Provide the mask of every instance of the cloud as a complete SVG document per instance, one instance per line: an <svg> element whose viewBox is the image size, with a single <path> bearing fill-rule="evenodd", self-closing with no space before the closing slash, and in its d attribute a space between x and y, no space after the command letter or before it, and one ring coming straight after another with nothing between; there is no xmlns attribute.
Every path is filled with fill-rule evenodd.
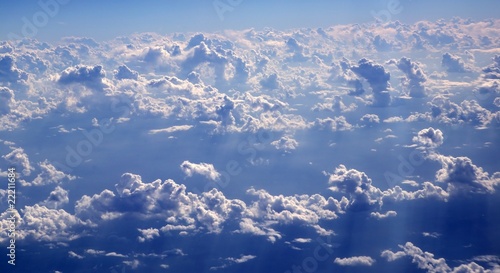
<svg viewBox="0 0 500 273"><path fill-rule="evenodd" d="M34 169L31 165L30 161L27 154L25 153L23 148L19 148L11 147L10 146L11 152L7 154L2 156L2 158L6 160L10 163L18 167L21 166L23 175L28 176L29 176Z"/></svg>
<svg viewBox="0 0 500 273"><path fill-rule="evenodd" d="M159 232L159 230L155 228L150 228L146 229L138 229L138 230L141 234L142 235L138 237L138 241L141 242L143 242L151 240L160 235Z"/></svg>
<svg viewBox="0 0 500 273"><path fill-rule="evenodd" d="M92 66L78 65L73 67L69 67L64 70L57 81L63 85L77 84L81 84L89 88L100 90L108 86L105 81L106 75L102 65Z"/></svg>
<svg viewBox="0 0 500 273"><path fill-rule="evenodd" d="M328 183L332 185L329 189L335 192L341 192L348 195L349 203L349 208L353 210L365 210L377 203L381 195L381 191L372 185L372 180L363 172L358 171L355 169L348 170L345 165L340 164L331 175L330 173Z"/></svg>
<svg viewBox="0 0 500 273"><path fill-rule="evenodd" d="M319 129L322 130L327 129L325 130L338 131L348 131L353 130L354 126L347 122L346 118L343 116L336 116L338 117L330 118L330 117L323 119L316 119L314 123L314 126Z"/></svg>
<svg viewBox="0 0 500 273"><path fill-rule="evenodd" d="M84 257L85 256L79 255L76 253L72 251L70 251L69 250L68 255L70 258L83 259Z"/></svg>
<svg viewBox="0 0 500 273"><path fill-rule="evenodd" d="M125 65L120 65L122 66L119 66L117 71L115 71L115 75L114 73L115 78L121 80L126 79L130 79L137 80L139 76L138 72L132 70Z"/></svg>
<svg viewBox="0 0 500 273"><path fill-rule="evenodd" d="M0 87L0 115L4 115L10 113L12 105L13 107L14 105L14 92L10 89L6 87Z"/></svg>
<svg viewBox="0 0 500 273"><path fill-rule="evenodd" d="M417 136L413 137L412 141L420 145L431 148L435 148L443 144L444 137L442 131L438 129L435 129L431 127L429 127L418 132Z"/></svg>
<svg viewBox="0 0 500 273"><path fill-rule="evenodd" d="M438 122L448 124L458 124L469 123L474 126L483 127L487 126L492 120L493 116L491 112L483 107L475 100L465 100L458 104L451 102L449 99L442 96L435 96L429 104L431 108L430 117Z"/></svg>
<svg viewBox="0 0 500 273"><path fill-rule="evenodd" d="M423 84L427 79L427 77L423 70L420 68L420 64L416 62L412 62L409 58L403 57L398 61L393 61L401 71L405 74L406 78L403 82L403 86L405 87L408 92L409 96L418 98L426 96L426 89Z"/></svg>
<svg viewBox="0 0 500 273"><path fill-rule="evenodd" d="M171 133L181 131L185 131L189 130L194 127L191 125L176 125L178 126L173 126L161 129L157 129L149 130L149 134L167 133Z"/></svg>
<svg viewBox="0 0 500 273"><path fill-rule="evenodd" d="M448 183L452 188L451 190L470 192L472 191L481 192L495 192L495 188L500 182L500 172L496 172L491 176L480 167L473 164L471 159L467 157L456 157L437 154L430 154L429 158L441 163L442 167L436 174L436 182Z"/></svg>
<svg viewBox="0 0 500 273"><path fill-rule="evenodd" d="M23 186L42 186L54 183L60 183L65 180L68 181L75 180L76 177L65 173L56 169L55 166L48 162L48 160L39 163L38 166L40 167L41 171L33 180L31 183L27 182L23 182Z"/></svg>
<svg viewBox="0 0 500 273"><path fill-rule="evenodd" d="M22 222L18 227L18 232L17 234L19 239L31 238L37 241L56 242L62 242L74 240L85 235L81 230L89 224L82 221L75 216L61 209L50 209L46 207L36 204L33 206L27 206L22 209Z"/></svg>
<svg viewBox="0 0 500 273"><path fill-rule="evenodd" d="M397 216L397 212L395 211L388 211L384 214L377 212L372 212L371 211L370 216L377 219L383 219L391 217L393 217Z"/></svg>
<svg viewBox="0 0 500 273"><path fill-rule="evenodd" d="M229 257L225 259L225 263L219 266L216 266L210 267L210 270L217 270L221 269L226 268L234 264L237 264L244 263L256 258L258 256L252 255L240 255L240 258L237 258Z"/></svg>
<svg viewBox="0 0 500 273"><path fill-rule="evenodd" d="M0 56L0 82L9 83L15 83L21 81L27 81L28 79L28 74L25 72L17 68L15 64L15 58L12 56L7 54L7 55Z"/></svg>
<svg viewBox="0 0 500 273"><path fill-rule="evenodd" d="M443 54L442 59L442 66L445 67L447 72L463 73L472 71L462 60L460 57L451 54L447 52L447 53Z"/></svg>
<svg viewBox="0 0 500 273"><path fill-rule="evenodd" d="M312 239L308 238L297 238L295 239L291 242L300 243L308 243L312 242Z"/></svg>
<svg viewBox="0 0 500 273"><path fill-rule="evenodd" d="M378 115L374 114L364 114L360 119L360 123L364 126L372 126L376 124L380 123L380 119L379 119Z"/></svg>
<svg viewBox="0 0 500 273"><path fill-rule="evenodd" d="M371 266L375 263L374 259L368 256L353 256L355 257L343 258L335 258L334 263L335 263L341 266Z"/></svg>
<svg viewBox="0 0 500 273"><path fill-rule="evenodd" d="M489 79L500 79L500 55L496 55L492 58L493 60L493 64L483 68L482 70L484 73L484 78Z"/></svg>
<svg viewBox="0 0 500 273"><path fill-rule="evenodd" d="M389 81L390 79L390 73L385 71L385 69L382 65L374 63L374 62L368 59L363 58L359 61L357 66L353 66L350 68L353 72L367 80L372 90L373 98L372 105L377 106L388 106L391 102L391 98L388 92L390 85Z"/></svg>
<svg viewBox="0 0 500 273"><path fill-rule="evenodd" d="M59 186L57 186L50 194L48 198L42 202L41 203L42 206L46 206L47 208L56 209L69 202L68 193L69 192L65 190Z"/></svg>
<svg viewBox="0 0 500 273"><path fill-rule="evenodd" d="M184 161L180 166L180 167L187 177L191 177L194 174L202 175L203 176L210 180L214 181L220 178L220 173L216 171L213 165L208 163L192 163L188 161Z"/></svg>
<svg viewBox="0 0 500 273"><path fill-rule="evenodd" d="M263 88L271 90L280 89L282 88L282 84L281 83L278 79L278 75L275 73L268 75L259 81L260 84Z"/></svg>
<svg viewBox="0 0 500 273"><path fill-rule="evenodd" d="M281 150L285 152L290 152L291 150L295 150L299 145L299 144L296 140L289 136L283 136L278 140L271 142L271 146L272 144L276 149Z"/></svg>
<svg viewBox="0 0 500 273"><path fill-rule="evenodd" d="M401 251L394 252L390 250L385 250L381 253L381 257L386 258L390 262L391 262L406 256L412 258L412 263L416 264L418 268L430 273L435 273L439 272L446 273L455 273L492 272L496 272L487 269L473 262L466 264L462 264L452 269L446 262L445 258L435 258L433 253L428 252L424 251L410 242L408 242L404 245L398 245L403 250Z"/></svg>

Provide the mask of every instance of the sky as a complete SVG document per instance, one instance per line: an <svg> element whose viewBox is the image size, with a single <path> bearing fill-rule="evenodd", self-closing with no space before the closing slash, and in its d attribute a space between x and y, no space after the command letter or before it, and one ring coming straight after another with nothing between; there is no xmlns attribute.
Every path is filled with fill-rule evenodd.
<svg viewBox="0 0 500 273"><path fill-rule="evenodd" d="M485 272L500 273L500 110L500 18L496 1L269 1L222 0L196 1L105 1L45 0L0 3L0 232L0 272L281 272Z"/></svg>
<svg viewBox="0 0 500 273"><path fill-rule="evenodd" d="M349 0L327 1L284 1L207 0L189 1L143 1L139 4L135 1L98 1L94 0L86 1L61 0L57 8L52 8L51 1L11 1L2 3L0 38L8 38L9 33L22 34L23 27L38 20L36 39L47 41L53 41L65 36L85 36L100 40L141 32L156 32L164 34L176 32L219 31L226 29L246 29L250 28L261 29L268 27L279 29L328 27L333 24L368 23L374 21L374 15L384 20L398 20L405 23L413 23L420 20L450 19L456 16L475 19L495 18L500 10L495 0L469 1L465 0L453 1L449 0L445 1L378 0L374 1L366 0L355 1ZM47 6L52 13L47 17L36 13L44 10Z"/></svg>

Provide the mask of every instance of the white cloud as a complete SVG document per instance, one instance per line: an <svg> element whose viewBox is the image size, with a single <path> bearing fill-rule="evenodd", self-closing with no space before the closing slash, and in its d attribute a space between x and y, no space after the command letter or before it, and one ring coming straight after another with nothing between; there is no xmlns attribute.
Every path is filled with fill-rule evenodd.
<svg viewBox="0 0 500 273"><path fill-rule="evenodd" d="M68 195L68 191L65 190L59 186L57 186L50 194L48 198L42 202L41 201L41 205L46 206L46 207L56 209L61 206L68 203L69 201Z"/></svg>
<svg viewBox="0 0 500 273"><path fill-rule="evenodd" d="M149 134L168 133L171 133L181 131L185 131L189 130L194 127L191 125L176 125L178 126L173 126L161 129L154 129L149 131Z"/></svg>
<svg viewBox="0 0 500 273"><path fill-rule="evenodd" d="M12 164L22 167L22 171L23 175L28 176L29 176L34 169L31 165L30 161L27 154L25 153L23 148L20 148L10 147L12 151L11 152L7 154L2 156L2 158L3 158Z"/></svg>
<svg viewBox="0 0 500 273"><path fill-rule="evenodd" d="M466 264L462 264L452 269L446 262L445 258L435 258L433 253L428 252L424 251L410 242L408 242L404 245L398 245L403 250L401 251L394 252L390 250L385 250L381 253L381 257L386 258L390 262L407 256L412 258L412 263L415 263L419 269L422 269L430 273L452 273L471 272L469 273L478 272L492 272L490 273L497 272L485 268L473 262Z"/></svg>
<svg viewBox="0 0 500 273"><path fill-rule="evenodd" d="M180 166L181 170L184 172L187 177L190 177L196 174L203 176L210 180L214 181L220 178L220 174L215 168L212 164L206 163L193 163L188 161L184 161Z"/></svg>
<svg viewBox="0 0 500 273"><path fill-rule="evenodd" d="M355 257L341 258L335 258L334 263L335 263L341 266L371 266L375 263L374 259L368 256L353 256Z"/></svg>
<svg viewBox="0 0 500 273"><path fill-rule="evenodd" d="M442 131L438 129L435 129L431 127L429 127L418 132L417 136L413 137L413 142L426 147L434 148L439 146L443 144L443 139L444 139Z"/></svg>
<svg viewBox="0 0 500 273"><path fill-rule="evenodd" d="M371 211L370 216L377 219L383 219L391 217L393 217L397 216L397 212L395 211L387 211L387 212L383 214L379 212L372 212Z"/></svg>

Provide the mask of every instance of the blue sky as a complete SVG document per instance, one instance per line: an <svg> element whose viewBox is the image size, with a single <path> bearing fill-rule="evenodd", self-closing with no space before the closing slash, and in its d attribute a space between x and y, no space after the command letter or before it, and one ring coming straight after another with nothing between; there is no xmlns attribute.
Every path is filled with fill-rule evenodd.
<svg viewBox="0 0 500 273"><path fill-rule="evenodd" d="M496 1L254 1L247 0L165 1L71 1L41 0L53 8L47 10L36 1L1 2L0 7L0 253L0 272L73 272L211 272L441 272L500 272L500 134L500 18ZM16 204L9 208L12 195L5 181L15 173Z"/></svg>
<svg viewBox="0 0 500 273"><path fill-rule="evenodd" d="M437 1L383 0L371 1L367 0L357 1L348 0L332 1L242 1L176 1L97 1L90 1L66 1L55 17L49 18L47 26L40 27L36 38L44 40L53 40L65 36L88 36L99 40L141 32L153 31L161 33L209 31L215 31L227 29L237 29L270 27L280 29L303 27L326 27L334 24L357 23L367 23L374 20L373 14L381 15L386 10L392 19L407 23L412 23L421 20L449 19L455 16L476 19L494 18L500 10L496 2L492 0L474 1ZM0 37L7 37L8 33L20 34L25 23L22 18L24 17L33 23L33 16L38 12L43 10L37 1L10 1L1 3L2 8L0 11L2 27L0 31Z"/></svg>

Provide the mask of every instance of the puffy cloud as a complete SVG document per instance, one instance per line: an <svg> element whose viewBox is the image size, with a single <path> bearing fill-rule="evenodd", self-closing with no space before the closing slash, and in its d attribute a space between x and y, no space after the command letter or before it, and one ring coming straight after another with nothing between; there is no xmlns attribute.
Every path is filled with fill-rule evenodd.
<svg viewBox="0 0 500 273"><path fill-rule="evenodd" d="M381 253L381 257L386 258L390 262L399 259L403 257L408 257L412 258L412 263L415 263L419 269L423 269L430 273L465 273L482 272L486 273L490 272L492 273L497 271L495 270L490 270L483 267L473 262L466 264L462 264L452 269L446 262L445 258L435 258L433 253L428 252L424 251L410 242L408 242L404 245L398 245L403 250L395 252L389 250L385 250Z"/></svg>
<svg viewBox="0 0 500 273"><path fill-rule="evenodd" d="M53 183L60 183L65 180L70 181L76 179L76 177L65 173L56 169L52 164L46 160L38 164L41 170L41 171L35 178L31 183L27 182L24 182L23 186L40 186L47 185Z"/></svg>
<svg viewBox="0 0 500 273"><path fill-rule="evenodd" d="M371 266L375 263L374 259L368 256L353 256L355 257L341 258L335 258L334 263L335 263L341 266Z"/></svg>
<svg viewBox="0 0 500 273"><path fill-rule="evenodd" d="M12 151L8 154L1 156L10 163L14 165L19 166L22 168L22 174L26 176L30 175L34 168L32 167L27 154L23 151L25 150L21 148L10 147Z"/></svg>
<svg viewBox="0 0 500 273"><path fill-rule="evenodd" d="M327 129L325 130L338 131L347 131L352 130L354 126L347 122L347 121L344 116L337 116L339 117L320 119L316 119L314 123L314 126L319 129L322 130Z"/></svg>
<svg viewBox="0 0 500 273"><path fill-rule="evenodd" d="M486 98L490 96L494 97L500 95L500 81L496 80L489 80L484 83L480 86L474 90L476 97L481 98Z"/></svg>
<svg viewBox="0 0 500 273"><path fill-rule="evenodd" d="M138 230L141 234L142 235L138 237L138 241L141 242L143 242L151 240L160 235L159 232L159 230L155 228L150 228L146 229L138 229Z"/></svg>
<svg viewBox="0 0 500 273"><path fill-rule="evenodd" d="M75 211L78 217L96 222L112 220L125 214L134 216L144 219L167 219L165 226L160 229L165 232L176 230L197 232L201 230L217 233L221 232L223 224L229 219L236 221L246 208L245 203L237 199L231 200L227 199L222 193L215 189L199 195L187 192L185 185L180 185L171 180L162 181L156 180L150 183L143 183L139 175L124 173L116 187L116 194L112 191L106 190L92 196L84 196L76 202Z"/></svg>
<svg viewBox="0 0 500 273"><path fill-rule="evenodd" d="M9 113L14 103L14 92L10 89L6 87L0 87L0 115L4 115Z"/></svg>
<svg viewBox="0 0 500 273"><path fill-rule="evenodd" d="M405 81L403 81L403 85L408 91L408 95L412 97L424 97L426 94L426 89L423 84L427 79L427 77L424 72L420 67L420 64L416 62L412 62L409 58L402 57L399 61L395 62L397 66L406 76Z"/></svg>
<svg viewBox="0 0 500 273"><path fill-rule="evenodd" d="M289 136L283 136L278 140L271 142L271 146L272 144L276 149L285 151L286 152L291 152L289 151L294 150L298 147L299 143L296 140Z"/></svg>
<svg viewBox="0 0 500 273"><path fill-rule="evenodd" d="M383 214L378 212L372 212L371 211L370 216L377 219L384 219L389 217L393 217L397 216L397 212L395 211L387 211L387 212Z"/></svg>
<svg viewBox="0 0 500 273"><path fill-rule="evenodd" d="M206 163L192 163L188 161L184 161L180 166L180 167L185 174L186 176L190 177L194 174L202 175L203 176L210 180L216 180L220 178L220 173L216 170L212 164Z"/></svg>
<svg viewBox="0 0 500 273"><path fill-rule="evenodd" d="M351 105L345 105L343 101L341 96L335 95L332 99L328 98L327 98L325 103L321 103L316 105L311 109L316 110L327 110L339 113L345 112L349 112L354 111L357 107L358 106L354 103L349 104Z"/></svg>
<svg viewBox="0 0 500 273"><path fill-rule="evenodd" d="M442 59L442 66L445 67L447 72L453 72L460 73L471 72L471 68L468 67L463 61L460 57L451 54L447 52L447 53L443 54Z"/></svg>
<svg viewBox="0 0 500 273"><path fill-rule="evenodd" d="M41 203L42 206L46 206L47 208L56 209L69 202L68 193L69 192L65 190L59 186L57 186L50 194L48 198Z"/></svg>
<svg viewBox="0 0 500 273"><path fill-rule="evenodd" d="M0 82L9 83L15 83L19 81L24 81L28 80L28 74L25 72L17 68L15 64L15 60L13 56L9 55L2 55L4 56L0 56Z"/></svg>
<svg viewBox="0 0 500 273"><path fill-rule="evenodd" d="M75 84L81 84L87 87L99 90L108 86L105 82L105 71L101 65L93 66L76 65L78 66L70 67L66 68L61 74L57 82L64 85Z"/></svg>
<svg viewBox="0 0 500 273"><path fill-rule="evenodd" d="M390 73L385 71L385 69L382 65L374 63L373 61L364 58L359 61L357 66L352 66L350 69L358 75L362 77L367 80L369 84L372 89L373 95L373 99L372 104L375 106L386 106L391 103L391 99L390 95L387 90L390 88L389 79L390 81Z"/></svg>
<svg viewBox="0 0 500 273"><path fill-rule="evenodd" d="M250 188L247 193L258 198L258 200L247 206L249 215L254 219L243 223L247 224L256 221L262 224L271 221L276 221L281 224L296 224L313 227L319 234L331 234L331 231L325 230L318 225L320 220L329 220L338 218L337 213L341 213L343 204L331 197L326 198L318 194L310 195L304 195L286 196L280 195L274 196L263 190L257 190ZM270 235L265 230L271 231L267 225L262 228L253 229L245 225L245 228L253 233L263 235Z"/></svg>
<svg viewBox="0 0 500 273"><path fill-rule="evenodd" d="M364 114L360 119L361 124L364 126L372 126L375 124L376 124L380 123L380 119L379 119L378 115L374 114Z"/></svg>
<svg viewBox="0 0 500 273"><path fill-rule="evenodd" d="M282 88L282 84L278 79L278 75L275 73L272 74L260 80L260 84L263 88L271 90L277 89L281 89Z"/></svg>
<svg viewBox="0 0 500 273"><path fill-rule="evenodd" d="M441 163L442 167L436 174L436 180L439 182L448 183L453 188L450 190L462 190L482 192L494 192L497 185L500 184L500 172L496 172L491 176L480 167L473 164L471 159L467 157L460 157L446 156L438 154L430 154L429 158Z"/></svg>
<svg viewBox="0 0 500 273"><path fill-rule="evenodd" d="M33 206L26 206L22 211L22 222L18 227L18 236L20 239L29 238L39 241L62 242L70 240L73 240L82 236L81 230L89 224L84 222L83 222L75 216L61 209L58 210L49 208L36 204Z"/></svg>
<svg viewBox="0 0 500 273"><path fill-rule="evenodd" d="M329 184L331 184L330 190L347 194L349 198L349 208L355 210L365 210L377 203L381 195L381 191L372 185L372 180L363 172L358 171L355 169L348 169L343 165L339 165L332 174L329 174Z"/></svg>
<svg viewBox="0 0 500 273"><path fill-rule="evenodd" d="M130 79L137 80L139 76L138 72L132 70L125 65L120 65L122 66L119 66L117 71L115 71L115 75L114 73L115 78L121 80L126 79Z"/></svg>
<svg viewBox="0 0 500 273"><path fill-rule="evenodd" d="M200 44L192 48L191 52L186 59L182 62L181 66L182 70L181 74L186 76L195 69L202 64L207 64L214 69L216 82L221 82L225 80L224 71L228 62L227 58L217 51L211 49L205 42L201 41Z"/></svg>
<svg viewBox="0 0 500 273"><path fill-rule="evenodd" d="M432 119L442 123L453 124L469 123L479 127L484 127L492 121L493 116L490 111L484 108L475 100L464 100L459 105L450 101L449 99L441 96L435 96L429 104L431 108L431 111L430 115Z"/></svg>
<svg viewBox="0 0 500 273"><path fill-rule="evenodd" d="M484 75L485 78L490 79L500 79L500 55L495 55L493 58L493 64L482 69L482 70L485 74Z"/></svg>
<svg viewBox="0 0 500 273"><path fill-rule="evenodd" d="M444 140L443 134L441 130L432 128L433 127L429 127L418 132L417 136L413 137L413 142L426 147L434 148L439 146L443 144L443 140Z"/></svg>

